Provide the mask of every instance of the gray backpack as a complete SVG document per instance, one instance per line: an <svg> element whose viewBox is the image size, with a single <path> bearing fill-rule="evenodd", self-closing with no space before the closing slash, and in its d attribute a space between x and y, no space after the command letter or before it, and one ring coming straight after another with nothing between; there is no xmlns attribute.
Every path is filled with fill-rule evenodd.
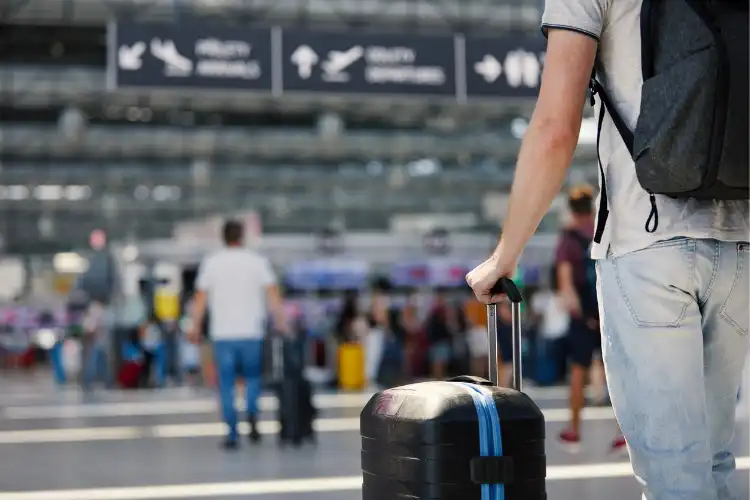
<svg viewBox="0 0 750 500"><path fill-rule="evenodd" d="M590 84L590 99L593 106L597 94L602 102L598 128L600 134L605 111L609 112L634 161L638 182L650 194L651 210L645 225L646 232L655 232L658 225L658 210L655 194L679 198L726 200L744 200L749 198L748 114L748 0L642 0L640 24L643 82L639 117L634 131L629 130L604 88L593 74ZM602 165L599 159L602 190L598 221L594 241L600 243L608 214L607 196Z"/></svg>

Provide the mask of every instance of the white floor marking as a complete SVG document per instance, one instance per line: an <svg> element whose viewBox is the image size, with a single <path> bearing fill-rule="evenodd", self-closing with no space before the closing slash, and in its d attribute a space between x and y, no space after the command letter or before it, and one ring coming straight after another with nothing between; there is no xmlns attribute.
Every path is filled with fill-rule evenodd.
<svg viewBox="0 0 750 500"><path fill-rule="evenodd" d="M5 398L0 397L0 404L6 403L3 413L6 419L53 419L91 417L112 417L140 415L199 414L215 413L217 408L216 400L200 394L191 399L184 399L155 401L131 400L139 393L117 392L99 392L95 397L108 400L87 403L82 401L67 401L60 404L28 405L6 405L21 402L12 397ZM361 393L348 393L318 394L314 397L318 408L326 409L363 407L374 393L369 391ZM535 401L548 401L565 400L567 396L567 387L530 388L526 391ZM64 388L62 394L26 394L29 399L44 399L48 401L57 397L74 397L78 394L75 389ZM262 411L273 411L277 409L277 399L271 395L265 395L260 398L260 406ZM166 394L184 394L189 398L191 393L184 388L170 388L162 390ZM238 396L237 405L241 408L244 403L242 398Z"/></svg>
<svg viewBox="0 0 750 500"><path fill-rule="evenodd" d="M0 444L64 442L78 442L143 438L189 438L213 436L220 437L226 433L226 427L221 422L210 422L206 423L182 424L171 424L143 426L94 427L15 430L0 431ZM324 418L316 420L315 425L317 432L350 432L359 430L359 417L348 418ZM584 421L610 421L615 418L609 408L586 408L581 416ZM548 409L543 411L547 423L567 422L570 413L565 409ZM278 432L278 423L274 420L264 420L259 423L259 429L262 433L271 434ZM240 430L246 432L246 423L240 422Z"/></svg>
<svg viewBox="0 0 750 500"><path fill-rule="evenodd" d="M361 476L352 476L298 479L287 479L260 481L167 485L110 488L98 488L67 490L55 490L0 493L0 500L157 500L198 498L243 497L265 495L287 495L304 493L360 490L362 481ZM562 466L548 466L547 477L548 481L628 477L632 475L632 468L627 462ZM738 457L736 467L740 470L750 470L750 457Z"/></svg>
<svg viewBox="0 0 750 500"><path fill-rule="evenodd" d="M86 442L97 441L128 440L146 437L149 428L127 427L101 427L97 428L46 429L15 431L6 431L0 432L0 444L56 443L67 442Z"/></svg>
<svg viewBox="0 0 750 500"><path fill-rule="evenodd" d="M80 418L87 417L113 417L143 415L206 414L216 413L218 409L217 399L197 398L190 400L166 401L137 401L97 403L88 403L35 406L9 406L4 409L4 418L16 420ZM313 397L316 407L323 409L352 408L362 408L373 394L365 393L339 393L337 394L318 394ZM259 400L260 411L275 411L278 407L278 399L274 396L262 396ZM244 399L238 398L236 404L238 410L244 409Z"/></svg>

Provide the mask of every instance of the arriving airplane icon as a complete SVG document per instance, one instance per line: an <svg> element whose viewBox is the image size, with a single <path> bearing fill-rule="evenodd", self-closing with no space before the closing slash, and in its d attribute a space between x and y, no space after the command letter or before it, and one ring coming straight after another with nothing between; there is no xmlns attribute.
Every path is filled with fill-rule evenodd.
<svg viewBox="0 0 750 500"><path fill-rule="evenodd" d="M474 68L475 72L483 77L487 83L494 83L503 72L500 62L493 56L488 54L479 62L475 63Z"/></svg>
<svg viewBox="0 0 750 500"><path fill-rule="evenodd" d="M154 38L151 42L150 47L152 55L164 62L166 71L169 76L188 76L192 73L193 67L193 62L189 59L181 55L177 50L173 40L167 40L163 41L158 38Z"/></svg>
<svg viewBox="0 0 750 500"><path fill-rule="evenodd" d="M318 54L310 47L306 45L301 45L291 54L291 62L297 66L299 76L303 79L309 79L312 73L312 70L319 60Z"/></svg>

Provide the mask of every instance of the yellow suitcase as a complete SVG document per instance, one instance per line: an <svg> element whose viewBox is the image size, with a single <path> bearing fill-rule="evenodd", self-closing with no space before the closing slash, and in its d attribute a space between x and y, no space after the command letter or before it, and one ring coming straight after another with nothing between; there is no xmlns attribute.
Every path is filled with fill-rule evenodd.
<svg viewBox="0 0 750 500"><path fill-rule="evenodd" d="M365 355L363 346L357 343L344 343L338 349L338 369L339 387L343 390L363 390L366 386L365 361Z"/></svg>

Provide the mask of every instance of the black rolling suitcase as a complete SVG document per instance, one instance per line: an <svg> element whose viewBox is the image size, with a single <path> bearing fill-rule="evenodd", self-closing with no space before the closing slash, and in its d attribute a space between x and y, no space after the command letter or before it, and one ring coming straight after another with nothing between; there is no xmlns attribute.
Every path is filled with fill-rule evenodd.
<svg viewBox="0 0 750 500"><path fill-rule="evenodd" d="M313 423L316 413L312 400L312 389L311 385L304 375L304 341L299 339L291 340L274 337L274 360L276 379L276 390L279 404L278 411L278 417L280 425L279 442L282 446L289 443L299 447L305 440L315 442Z"/></svg>
<svg viewBox="0 0 750 500"><path fill-rule="evenodd" d="M447 381L424 382L386 390L373 396L361 413L363 500L543 500L547 499L545 483L546 470L544 417L540 409L521 389L522 380L520 330L520 305L522 297L512 281L504 279L498 284L513 304L513 389L497 388L498 373L497 352L497 305L488 305L490 381L476 377L463 376Z"/></svg>

